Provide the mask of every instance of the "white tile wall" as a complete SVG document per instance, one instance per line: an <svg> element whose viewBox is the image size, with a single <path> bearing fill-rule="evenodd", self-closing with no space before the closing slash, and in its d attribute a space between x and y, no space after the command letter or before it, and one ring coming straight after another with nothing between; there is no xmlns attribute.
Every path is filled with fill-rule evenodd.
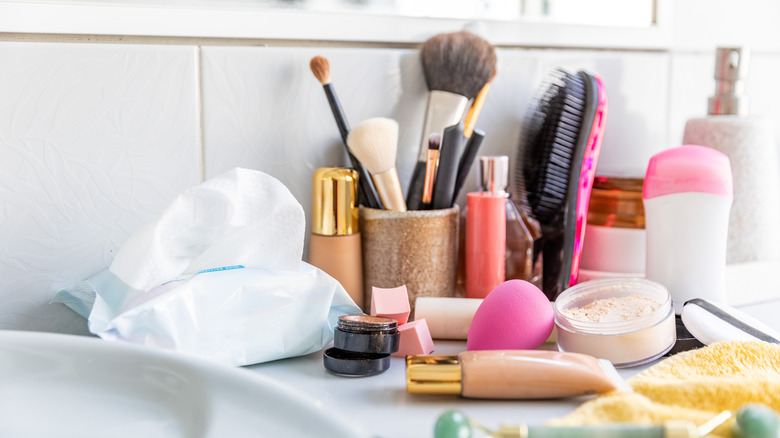
<svg viewBox="0 0 780 438"><path fill-rule="evenodd" d="M709 53L718 45L732 46L737 45L748 45L759 51L777 54L780 50L780 28L777 24L780 13L780 2L773 0L743 0L736 2L729 0L667 0L674 10L672 24L674 50L698 51Z"/></svg>
<svg viewBox="0 0 780 438"><path fill-rule="evenodd" d="M310 72L309 61L314 55L326 56L330 62L332 82L351 127L370 117L389 117L398 120L400 127L398 169L405 188L416 158L421 126L416 122L425 109L426 90L416 50L393 50L236 47L203 47L203 69L204 125L206 176L213 176L236 166L255 168L269 173L288 186L293 194L308 212L311 204L311 173L320 166L347 165L344 147L321 85Z"/></svg>
<svg viewBox="0 0 780 438"><path fill-rule="evenodd" d="M235 166L253 167L270 173L289 186L292 192L308 211L311 197L310 176L314 168L345 162L340 139L321 87L311 74L308 63L312 55L323 55L330 59L334 85L353 126L368 117L382 116L396 118L401 126L398 166L402 184L405 189L416 157L427 94L418 52L411 50L382 50L346 49L207 47L203 49L206 176L212 176ZM505 50L498 50L498 71L477 126L488 134L480 153L516 155L524 115L543 78L556 66L597 71L604 77L611 98L609 120L599 172L610 175L642 175L649 156L665 147L668 68L668 55L651 53L627 54L598 51ZM466 189L475 187L473 174Z"/></svg>
<svg viewBox="0 0 780 438"><path fill-rule="evenodd" d="M0 329L17 329L86 332L84 321L60 304L47 304L56 290L106 267L127 236L156 215L178 192L197 183L200 176L200 149L197 86L197 53L194 47L116 45L0 43L0 230Z"/></svg>
<svg viewBox="0 0 780 438"><path fill-rule="evenodd" d="M417 50L405 49L223 47L10 43L0 43L0 304L0 328L84 332L84 322L60 305L47 305L55 291L108 265L126 237L158 213L176 194L200 181L201 165L207 178L237 166L259 169L273 175L287 185L308 213L310 209L310 174L316 167L347 164L343 147L323 91L309 69L309 58L320 54L330 59L334 85L352 126L369 117L384 116L398 120L401 127L398 167L404 189L416 158L427 93ZM598 174L616 176L642 176L650 155L679 143L686 118L703 114L712 85L712 54L703 49L672 50L668 53L583 50L500 49L497 75L477 126L487 132L482 154L507 154L515 160L524 115L543 78L554 66L591 70L603 76L609 96L609 114ZM755 111L770 115L780 126L780 112L776 105L780 84L773 78L780 67L780 56L766 51L755 56L749 89ZM699 3L686 0L686 12ZM474 189L473 174L466 188Z"/></svg>
<svg viewBox="0 0 780 438"><path fill-rule="evenodd" d="M704 117L707 112L707 100L714 90L714 51L710 54L671 54L671 67L669 95L670 102L668 116L669 135L668 142L671 146L681 145L686 121L692 118Z"/></svg>

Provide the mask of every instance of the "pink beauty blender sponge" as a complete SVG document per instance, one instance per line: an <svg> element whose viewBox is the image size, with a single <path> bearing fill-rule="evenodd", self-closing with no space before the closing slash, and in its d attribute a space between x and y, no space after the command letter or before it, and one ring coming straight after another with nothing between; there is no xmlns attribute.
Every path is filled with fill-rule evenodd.
<svg viewBox="0 0 780 438"><path fill-rule="evenodd" d="M475 313L467 335L467 350L502 350L535 349L542 345L552 332L554 321L553 311L549 300L541 290L527 281L519 280L509 280L499 285L489 293Z"/></svg>

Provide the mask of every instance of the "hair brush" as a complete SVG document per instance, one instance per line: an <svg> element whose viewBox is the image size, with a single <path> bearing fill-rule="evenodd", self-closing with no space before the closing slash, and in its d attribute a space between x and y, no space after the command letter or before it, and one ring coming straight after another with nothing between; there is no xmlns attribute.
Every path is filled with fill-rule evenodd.
<svg viewBox="0 0 780 438"><path fill-rule="evenodd" d="M540 223L542 230L543 274L543 290L551 300L571 285L576 284L587 216L588 205L605 126L607 110L607 95L602 80L596 75L582 71L573 74L560 69L554 71L548 83L528 114L520 146L520 158L516 165L514 189L520 200L524 198L533 215Z"/></svg>

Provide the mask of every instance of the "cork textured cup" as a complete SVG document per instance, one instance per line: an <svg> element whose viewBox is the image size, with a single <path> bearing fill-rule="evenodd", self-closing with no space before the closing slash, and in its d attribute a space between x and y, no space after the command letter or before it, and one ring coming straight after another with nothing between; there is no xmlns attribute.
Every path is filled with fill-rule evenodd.
<svg viewBox="0 0 780 438"><path fill-rule="evenodd" d="M360 226L362 241L364 280L364 302L369 308L372 287L389 288L406 285L413 315L416 297L449 297L454 296L457 265L457 249L459 214L459 208L456 204L453 208L434 210L420 210L401 212L360 207Z"/></svg>

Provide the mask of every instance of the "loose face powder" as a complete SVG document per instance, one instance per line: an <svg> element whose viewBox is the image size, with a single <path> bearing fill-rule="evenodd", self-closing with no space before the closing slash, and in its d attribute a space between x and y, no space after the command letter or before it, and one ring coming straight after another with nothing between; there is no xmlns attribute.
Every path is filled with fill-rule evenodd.
<svg viewBox="0 0 780 438"><path fill-rule="evenodd" d="M555 300L554 307L558 346L561 351L582 353L609 360L617 367L626 367L638 365L651 361L661 356L671 349L676 339L675 319L669 292L661 285L644 279L634 278L611 278L584 282L566 290Z"/></svg>
<svg viewBox="0 0 780 438"><path fill-rule="evenodd" d="M571 318L576 320L598 322L615 322L632 320L651 313L660 308L663 304L649 297L635 294L636 295L605 298L596 300L585 306L568 308L561 311L561 313Z"/></svg>

